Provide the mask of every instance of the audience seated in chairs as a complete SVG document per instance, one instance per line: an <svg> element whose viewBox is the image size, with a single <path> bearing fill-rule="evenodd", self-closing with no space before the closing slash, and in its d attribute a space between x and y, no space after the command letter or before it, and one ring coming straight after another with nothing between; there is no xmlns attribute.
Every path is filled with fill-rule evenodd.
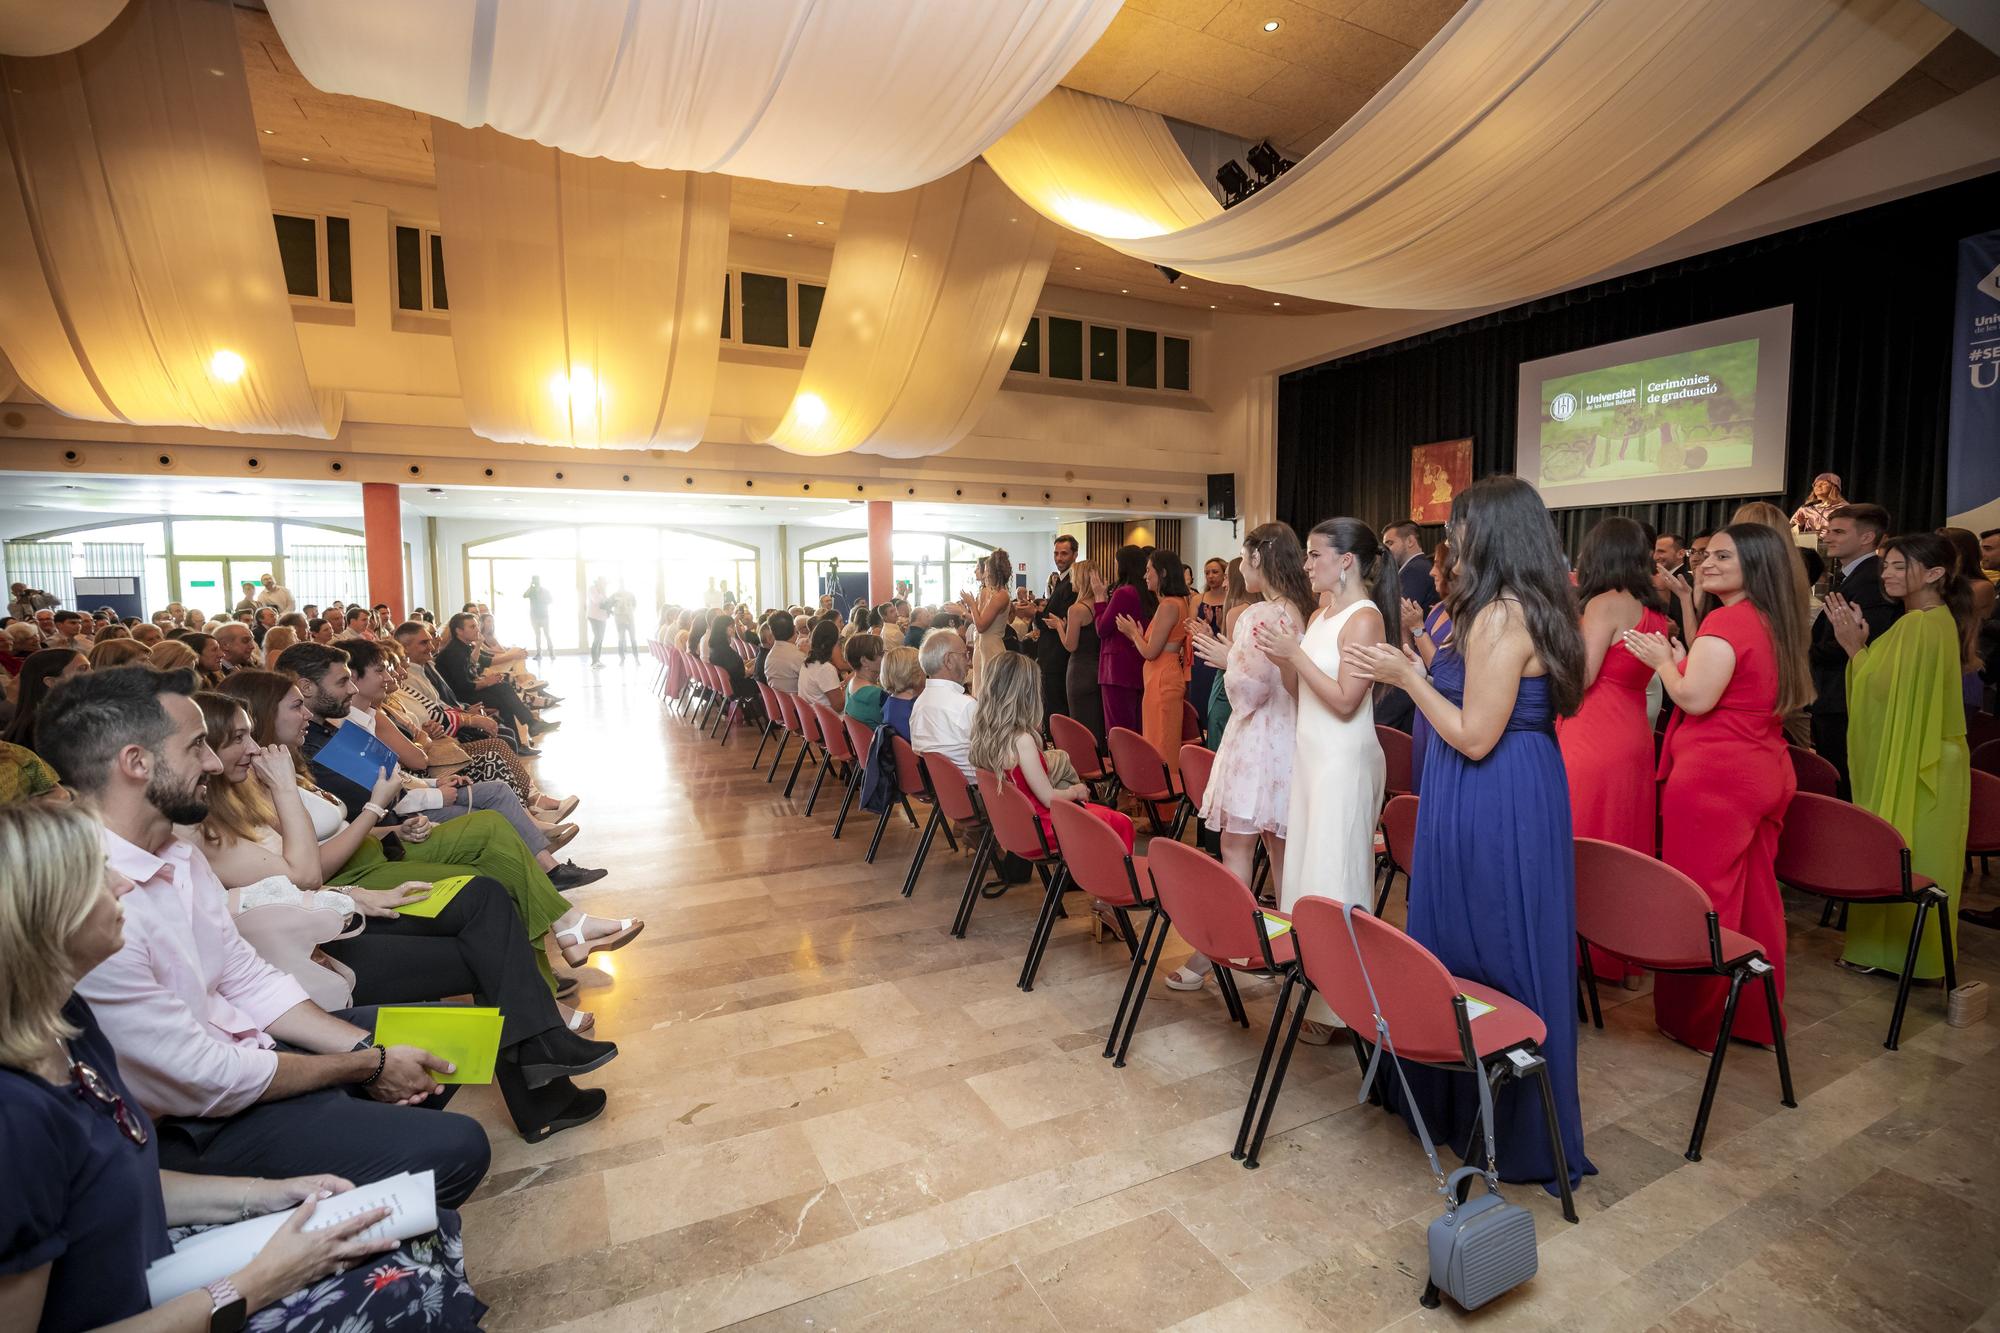
<svg viewBox="0 0 2000 1333"><path fill-rule="evenodd" d="M453 696L460 700L475 700L490 707L497 716L513 727L524 731L530 741L558 727L559 723L541 721L531 711L515 687L480 645L477 615L463 611L451 617L448 626L450 641L436 654L434 666Z"/></svg>
<svg viewBox="0 0 2000 1333"><path fill-rule="evenodd" d="M539 753L499 720L485 705L461 700L437 670L434 660L440 644L435 630L419 620L409 620L397 626L393 637L411 666L403 684L437 714L441 709L448 734L463 739L497 739L523 758L535 757Z"/></svg>
<svg viewBox="0 0 2000 1333"><path fill-rule="evenodd" d="M886 697L882 701L882 722L906 741L911 741L910 720L915 701L923 688L925 677L921 666L919 650L913 647L899 647L889 650L884 656L881 671L881 685Z"/></svg>
<svg viewBox="0 0 2000 1333"><path fill-rule="evenodd" d="M846 695L842 710L846 716L857 719L872 730L882 725L886 695L880 682L884 653L883 640L875 634L864 632L851 635L844 646L846 655L853 668L853 674L847 683Z"/></svg>

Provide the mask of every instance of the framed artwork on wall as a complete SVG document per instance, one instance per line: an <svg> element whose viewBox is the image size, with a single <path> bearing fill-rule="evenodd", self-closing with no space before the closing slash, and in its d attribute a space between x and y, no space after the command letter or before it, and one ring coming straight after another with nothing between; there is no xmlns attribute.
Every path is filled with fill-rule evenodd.
<svg viewBox="0 0 2000 1333"><path fill-rule="evenodd" d="M1409 520L1421 524L1441 524L1447 521L1454 497L1470 485L1472 478L1472 438L1465 438L1414 446L1411 451Z"/></svg>

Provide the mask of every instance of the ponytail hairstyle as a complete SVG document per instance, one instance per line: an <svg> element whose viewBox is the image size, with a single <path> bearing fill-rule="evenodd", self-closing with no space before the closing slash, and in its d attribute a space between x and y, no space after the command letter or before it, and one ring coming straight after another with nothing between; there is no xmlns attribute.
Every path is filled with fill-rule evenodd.
<svg viewBox="0 0 2000 1333"><path fill-rule="evenodd" d="M1815 693L1808 662L1810 607L1801 597L1802 569L1795 544L1760 522L1733 523L1721 531L1735 544L1746 596L1764 618L1774 646L1779 684L1776 711L1782 717L1812 702Z"/></svg>
<svg viewBox="0 0 2000 1333"><path fill-rule="evenodd" d="M1981 663L1978 651L1979 623L1975 618L1972 585L1963 567L1964 553L1947 529L1936 533L1917 532L1899 535L1886 540L1879 549L1884 556L1893 551L1902 553L1906 564L1945 570L1937 587L1942 601L1954 617L1960 638L1962 670L1977 670ZM1974 551L1974 570L1978 569L1975 544Z"/></svg>
<svg viewBox="0 0 2000 1333"><path fill-rule="evenodd" d="M1450 593L1445 600L1455 639L1462 641L1479 614L1509 595L1518 603L1536 653L1543 665L1555 713L1573 716L1582 701L1585 657L1574 591L1550 513L1533 487L1517 477L1501 475L1481 479L1454 497L1449 523L1449 539L1455 559Z"/></svg>
<svg viewBox="0 0 2000 1333"><path fill-rule="evenodd" d="M1382 617L1382 642L1393 643L1398 641L1401 621L1399 572L1373 529L1363 521L1352 517L1336 517L1317 524L1308 535L1324 538L1336 553L1352 555L1368 596ZM1305 620L1312 618L1309 610Z"/></svg>
<svg viewBox="0 0 2000 1333"><path fill-rule="evenodd" d="M1301 628L1310 622L1318 604L1304 567L1304 548L1294 530L1285 522L1269 522L1252 529L1245 538L1243 560L1248 561L1254 554L1259 576L1267 589L1275 592L1297 610ZM1232 576L1240 583L1241 575L1238 569ZM1236 586L1232 583L1232 598Z"/></svg>

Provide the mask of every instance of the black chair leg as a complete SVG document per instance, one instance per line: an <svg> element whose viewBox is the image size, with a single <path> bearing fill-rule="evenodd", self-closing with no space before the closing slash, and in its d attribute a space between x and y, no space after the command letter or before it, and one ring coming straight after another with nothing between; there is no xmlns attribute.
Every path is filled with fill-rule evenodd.
<svg viewBox="0 0 2000 1333"><path fill-rule="evenodd" d="M1171 925L1163 913L1158 913L1160 927L1156 933L1143 976L1133 998L1133 1002L1113 1060L1114 1068L1125 1068L1126 1058L1145 1000L1157 971L1160 956Z"/></svg>
<svg viewBox="0 0 2000 1333"><path fill-rule="evenodd" d="M1796 1108L1797 1104L1794 1093L1789 1062L1785 1031L1775 985L1775 971L1767 966L1761 976L1774 1042L1775 1051L1781 1083L1781 1104L1789 1108Z"/></svg>
<svg viewBox="0 0 2000 1333"><path fill-rule="evenodd" d="M768 721L760 738L759 748L753 758L752 769L762 768L761 759L770 739L772 729Z"/></svg>
<svg viewBox="0 0 2000 1333"><path fill-rule="evenodd" d="M904 898L911 897L939 823L945 820L941 812L934 807L930 819L924 830L913 855L902 891Z"/></svg>
<svg viewBox="0 0 2000 1333"><path fill-rule="evenodd" d="M1818 925L1825 928L1833 923L1836 906L1836 899L1829 898L1824 901L1821 915Z"/></svg>
<svg viewBox="0 0 2000 1333"><path fill-rule="evenodd" d="M1114 916L1119 926L1121 940L1127 948L1129 955L1137 955L1139 942L1133 930L1128 909L1123 907L1113 908Z"/></svg>
<svg viewBox="0 0 2000 1333"><path fill-rule="evenodd" d="M1928 914L1932 909L1932 899L1924 894L1917 903L1903 967L1899 980L1897 995L1885 1045L1886 1049L1893 1051L1898 1049L1900 1033L1912 984L1922 936Z"/></svg>
<svg viewBox="0 0 2000 1333"><path fill-rule="evenodd" d="M812 759L816 769L819 765L818 757L812 755L812 746L810 742L801 737L801 745L783 795L789 800L792 795L803 765L808 758Z"/></svg>
<svg viewBox="0 0 2000 1333"><path fill-rule="evenodd" d="M1259 1106L1267 1077L1297 979L1296 969L1287 972L1271 1016L1269 1027L1231 1156L1232 1160L1240 1161L1244 1158L1254 1116Z"/></svg>
<svg viewBox="0 0 2000 1333"><path fill-rule="evenodd" d="M963 939L969 926L969 920L978 897L984 870L988 862L992 858L993 838L990 828L983 832L974 854L972 866L967 878L961 901L950 932L953 937Z"/></svg>
<svg viewBox="0 0 2000 1333"><path fill-rule="evenodd" d="M1604 1026L1598 987L1590 957L1588 944L1579 937L1580 970L1586 990L1592 1021L1595 1028L1601 1031Z"/></svg>
<svg viewBox="0 0 2000 1333"><path fill-rule="evenodd" d="M805 817L810 818L823 785L834 766L833 757L829 754L824 763L820 764L818 773L812 787L804 813Z"/></svg>
<svg viewBox="0 0 2000 1333"><path fill-rule="evenodd" d="M1957 989L1952 916L1948 897L1939 889L1936 901L1936 910L1945 978L1946 995Z"/></svg>
<svg viewBox="0 0 2000 1333"><path fill-rule="evenodd" d="M1396 871L1393 861L1389 861L1385 866L1375 902L1374 915L1381 917L1392 892Z"/></svg>
<svg viewBox="0 0 2000 1333"><path fill-rule="evenodd" d="M1569 1173L1551 1084L1545 1059L1539 1059L1534 1070L1539 1082L1546 1123L1558 1178L1564 1219L1572 1223L1579 1221L1574 1205ZM1477 1071L1479 1077L1484 1077L1484 1070Z"/></svg>
<svg viewBox="0 0 2000 1333"><path fill-rule="evenodd" d="M1029 941L1021 972L1017 981L1017 989L1032 992L1034 977L1038 969L1045 941L1053 929L1058 905L1067 883L1067 867L1060 867L1051 878L1044 870L1045 888L1044 899Z"/></svg>
<svg viewBox="0 0 2000 1333"><path fill-rule="evenodd" d="M1688 1148L1683 1156L1691 1162L1700 1162L1701 1148L1730 1040L1745 973L1740 967L1731 973L1728 995L1712 1055Z"/></svg>
<svg viewBox="0 0 2000 1333"><path fill-rule="evenodd" d="M1215 969L1219 990L1224 991L1232 1019L1238 1024L1246 1029L1250 1026L1233 971L1225 967L1217 966Z"/></svg>
<svg viewBox="0 0 2000 1333"><path fill-rule="evenodd" d="M849 770L841 804L838 811L832 837L836 840L840 837L846 819L858 792L864 773L864 768L860 760L856 759L849 762Z"/></svg>
<svg viewBox="0 0 2000 1333"><path fill-rule="evenodd" d="M872 864L876 857L886 827L895 809L895 805L891 802L883 808L872 835L868 849L864 859L866 864Z"/></svg>
<svg viewBox="0 0 2000 1333"><path fill-rule="evenodd" d="M1124 989L1102 1054L1103 1058L1111 1058L1122 1031L1127 1013L1151 946L1153 934L1162 917L1157 910L1149 910L1144 930L1133 953Z"/></svg>
<svg viewBox="0 0 2000 1333"><path fill-rule="evenodd" d="M791 737L791 731L781 728L778 732L778 746L771 766L766 778L767 784L774 780L776 771L781 763L783 754Z"/></svg>
<svg viewBox="0 0 2000 1333"><path fill-rule="evenodd" d="M1309 988L1295 1007L1277 1060L1252 1139L1247 1146L1243 1162L1245 1169L1254 1170L1259 1167L1259 1154L1267 1132L1310 1002L1311 993Z"/></svg>
<svg viewBox="0 0 2000 1333"><path fill-rule="evenodd" d="M913 829L919 828L920 824L915 815L907 796L899 794L898 801L902 810Z"/></svg>

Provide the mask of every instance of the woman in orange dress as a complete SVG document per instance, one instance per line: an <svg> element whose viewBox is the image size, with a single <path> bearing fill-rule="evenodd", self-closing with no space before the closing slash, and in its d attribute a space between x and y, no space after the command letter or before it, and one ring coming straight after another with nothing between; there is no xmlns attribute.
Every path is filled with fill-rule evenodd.
<svg viewBox="0 0 2000 1333"><path fill-rule="evenodd" d="M1660 765L1661 858L1703 887L1723 925L1753 938L1773 967L1781 1004L1785 985L1786 930L1773 864L1780 831L1796 785L1780 719L1811 700L1805 612L1793 574L1794 548L1769 527L1745 522L1715 533L1697 577L1699 588L1719 603L1704 617L1692 646L1684 651L1660 634L1627 631L1624 646L1658 674L1678 713L1669 728ZM1656 1023L1668 1035L1702 1052L1714 1051L1728 988L1723 978L1662 975L1655 980ZM1738 1008L1733 1036L1768 1046L1775 1038L1765 1006L1752 1004Z"/></svg>
<svg viewBox="0 0 2000 1333"><path fill-rule="evenodd" d="M1146 619L1143 626L1131 616L1119 616L1116 627L1135 645L1143 660L1142 733L1165 761L1171 773L1178 775L1187 679L1183 649L1187 635L1186 618L1188 591L1178 555L1157 549L1148 554L1142 605Z"/></svg>
<svg viewBox="0 0 2000 1333"><path fill-rule="evenodd" d="M1568 778L1573 835L1613 842L1651 856L1656 854L1656 792L1653 730L1648 722L1646 692L1653 672L1623 645L1624 633L1665 634L1669 626L1652 583L1652 551L1644 528L1632 519L1616 516L1602 520L1587 533L1577 559L1577 592L1585 651L1585 694L1577 714L1556 721L1556 731ZM1623 982L1643 971L1592 947L1590 963L1598 979Z"/></svg>

